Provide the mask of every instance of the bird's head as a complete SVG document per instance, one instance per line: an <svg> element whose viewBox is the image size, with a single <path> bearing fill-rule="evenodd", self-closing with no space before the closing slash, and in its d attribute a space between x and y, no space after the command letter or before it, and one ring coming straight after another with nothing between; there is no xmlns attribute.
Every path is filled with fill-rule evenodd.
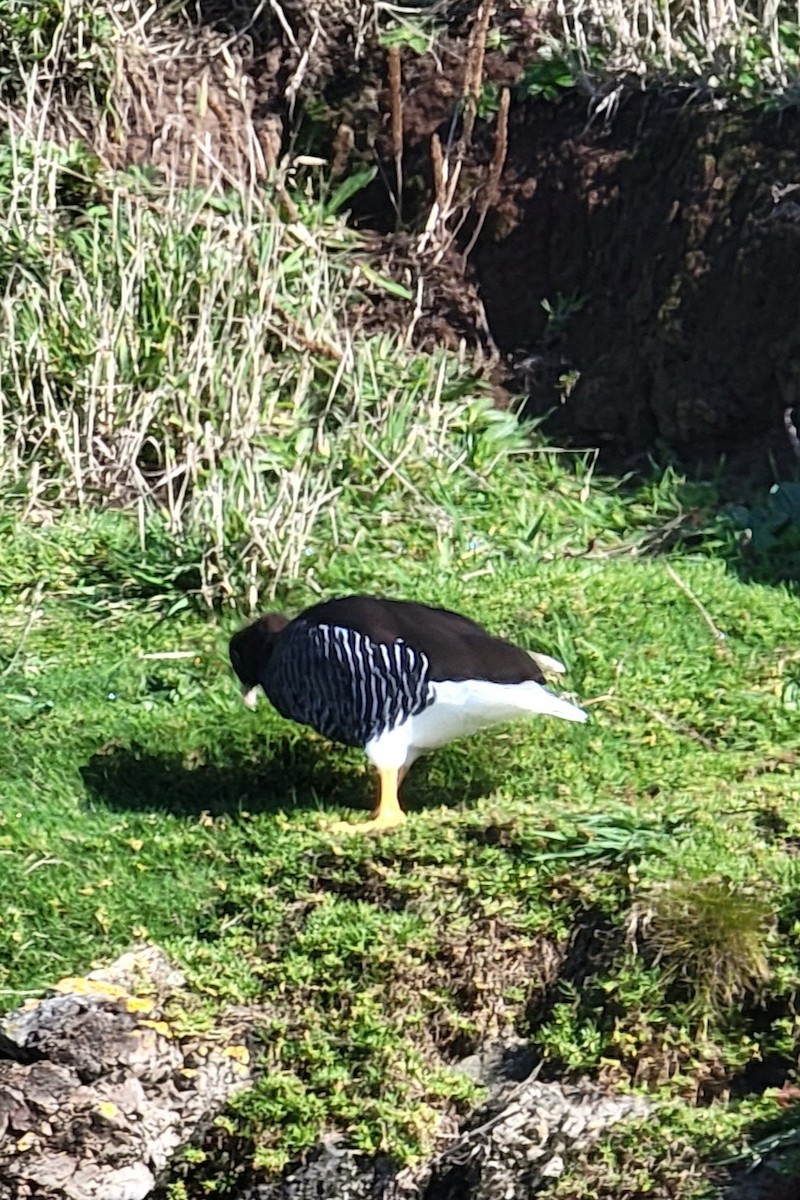
<svg viewBox="0 0 800 1200"><path fill-rule="evenodd" d="M271 613L263 616L250 625L234 634L229 643L229 652L231 663L241 685L244 702L249 708L254 708L257 701L258 691L267 673L271 656L277 639L289 623L289 618L280 613Z"/></svg>

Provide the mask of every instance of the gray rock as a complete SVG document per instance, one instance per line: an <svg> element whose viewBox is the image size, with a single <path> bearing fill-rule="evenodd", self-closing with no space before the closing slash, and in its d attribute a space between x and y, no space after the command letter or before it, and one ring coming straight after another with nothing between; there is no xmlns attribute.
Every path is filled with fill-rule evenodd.
<svg viewBox="0 0 800 1200"><path fill-rule="evenodd" d="M473 1054L461 1060L453 1069L467 1076L492 1091L509 1082L520 1082L529 1076L536 1065L537 1055L530 1043L520 1038L496 1038L487 1041Z"/></svg>
<svg viewBox="0 0 800 1200"><path fill-rule="evenodd" d="M27 1004L3 1022L8 1051L0 1060L0 1200L146 1200L173 1157L229 1098L250 1082L249 1056L241 1038L257 1015L244 1009L234 1027L218 1028L202 1038L176 1036L163 1018L164 1000L184 982L156 947L148 947L117 960L108 971L60 982L45 999ZM488 1097L433 1159L414 1169L399 1169L385 1156L368 1157L349 1150L331 1137L280 1178L242 1187L236 1200L529 1200L546 1180L560 1176L571 1156L620 1120L647 1115L651 1106L641 1097L610 1095L591 1085L539 1081L530 1068L536 1057L530 1045L518 1039L494 1039L456 1067L487 1087Z"/></svg>
<svg viewBox="0 0 800 1200"><path fill-rule="evenodd" d="M241 1042L242 1029L220 1028L203 1037L177 1037L163 1019L163 1002L183 980L156 947L147 947L118 959L108 970L61 982L48 997L24 1006L5 1020L5 1035L25 1053L0 1061L0 1200L145 1200L174 1154L234 1094L250 1082L249 1054ZM31 1052L37 1061L24 1061Z"/></svg>
<svg viewBox="0 0 800 1200"><path fill-rule="evenodd" d="M492 1200L529 1200L547 1180L561 1176L571 1156L619 1121L648 1115L651 1105L640 1096L613 1096L588 1083L564 1085L557 1082L539 1082L534 1075L513 1087L503 1078L501 1046L495 1045L467 1060L468 1073L480 1070L478 1078L495 1080L489 1100L475 1112L445 1150L415 1170L393 1170L387 1159L370 1159L330 1145L319 1145L302 1164L287 1172L281 1180L244 1189L236 1200Z"/></svg>

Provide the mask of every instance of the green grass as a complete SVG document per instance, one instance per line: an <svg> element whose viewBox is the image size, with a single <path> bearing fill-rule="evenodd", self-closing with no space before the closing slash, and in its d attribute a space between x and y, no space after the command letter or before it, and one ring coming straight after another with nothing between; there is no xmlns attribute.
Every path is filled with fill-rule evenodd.
<svg viewBox="0 0 800 1200"><path fill-rule="evenodd" d="M550 1070L583 1072L646 1084L675 1103L692 1130L708 1122L696 1145L730 1146L753 1119L753 1103L688 1115L682 1106L711 1058L733 1076L761 1054L795 1055L798 1031L790 1000L797 983L798 789L784 755L792 746L797 717L784 683L793 657L799 602L788 586L750 583L707 550L733 545L712 517L711 490L691 490L670 474L623 497L615 484L587 477L584 461L535 453L518 475L515 457L481 475L482 485L461 499L459 530L428 541L428 529L398 512L382 535L322 553L319 580L327 593L361 587L459 607L506 635L563 657L570 667L565 686L587 703L593 719L585 728L540 721L497 731L443 750L417 766L406 786L409 826L379 841L333 842L320 821L368 807L372 783L357 752L335 750L261 706L255 715L243 710L225 659L226 637L239 618L203 614L152 542L144 552L125 516L65 517L48 529L6 524L2 587L0 766L4 789L0 821L0 992L4 1007L147 936L184 965L203 1010L241 1001L261 1004L265 1077L226 1119L262 1167L274 1167L334 1127L356 1146L414 1157L432 1138L435 1112L469 1103L470 1089L447 1069L483 1037L513 1030L533 1038ZM705 985L686 905L661 905L657 921L641 920L654 896L707 888L722 879L740 920L757 941L758 970L735 941L704 926L700 950L721 956L727 988L698 1010ZM660 559L620 552L589 560L560 552L597 532L611 549L645 544L679 514L678 494L706 502L707 540ZM610 933L607 954L589 952L581 974L547 982L541 964L563 953L575 927L590 919ZM294 606L316 597L298 581L283 589ZM752 894L766 898L754 918L740 906ZM716 640L696 601L727 636ZM762 1121L774 1101L755 1106Z"/></svg>

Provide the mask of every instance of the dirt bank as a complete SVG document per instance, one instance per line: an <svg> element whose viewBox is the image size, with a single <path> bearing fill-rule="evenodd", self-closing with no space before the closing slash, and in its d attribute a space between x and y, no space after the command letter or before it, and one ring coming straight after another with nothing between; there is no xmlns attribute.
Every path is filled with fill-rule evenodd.
<svg viewBox="0 0 800 1200"><path fill-rule="evenodd" d="M246 178L258 182L301 153L322 154L339 182L367 165L379 167L375 181L353 201L353 220L370 232L378 269L390 269L409 286L414 302L370 295L357 318L371 327L401 326L418 347L464 342L499 351L494 378L535 415L548 414L552 435L633 454L668 452L690 461L724 452L748 459L768 446L793 461L787 427L800 400L800 329L796 317L800 268L800 121L796 110L765 112L677 89L642 92L626 81L605 102L574 89L554 88L555 99L526 98L526 86L546 47L540 18L513 4L497 8L477 59L478 3L437 4L431 37L395 39L398 75L390 85L390 49L376 8L306 3L229 7L208 0L194 9L194 24L162 22L144 38L140 27L123 35L117 57L114 130L87 119L82 127L94 150L113 165L145 164L183 182L228 186ZM419 240L438 195L432 166L435 137L461 171L446 232L453 240L446 252L419 254ZM48 129L67 142L74 137L81 107L60 115L51 103ZM469 86L479 102L474 131L458 149ZM504 87L509 89L507 140L497 110ZM19 105L14 120L38 119L34 106ZM403 138L399 177L394 151Z"/></svg>

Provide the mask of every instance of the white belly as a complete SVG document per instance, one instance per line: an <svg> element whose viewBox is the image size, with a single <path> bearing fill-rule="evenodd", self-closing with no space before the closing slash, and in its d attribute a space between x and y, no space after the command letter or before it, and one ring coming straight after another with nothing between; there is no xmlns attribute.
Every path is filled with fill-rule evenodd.
<svg viewBox="0 0 800 1200"><path fill-rule="evenodd" d="M408 767L421 754L496 724L538 714L551 715L574 721L586 721L586 715L582 710L557 696L533 681L516 684L501 684L478 680L469 680L461 682L440 681L433 684L436 699L423 712L368 743L365 751L377 768Z"/></svg>

